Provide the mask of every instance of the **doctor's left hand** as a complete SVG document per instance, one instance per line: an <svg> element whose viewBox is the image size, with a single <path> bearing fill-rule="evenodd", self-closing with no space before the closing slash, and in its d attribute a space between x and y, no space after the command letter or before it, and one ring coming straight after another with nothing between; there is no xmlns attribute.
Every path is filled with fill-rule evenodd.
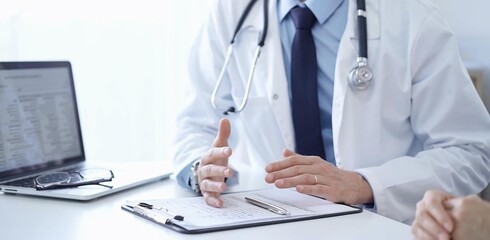
<svg viewBox="0 0 490 240"><path fill-rule="evenodd" d="M351 204L365 204L373 202L372 189L365 179L358 173L342 170L321 158L316 156L309 156L299 155L287 149L283 151L284 159L267 165L265 169L267 173L265 180L268 183L274 183L277 188L288 188L295 187L298 192L313 195L324 198L333 202L337 202Z"/></svg>

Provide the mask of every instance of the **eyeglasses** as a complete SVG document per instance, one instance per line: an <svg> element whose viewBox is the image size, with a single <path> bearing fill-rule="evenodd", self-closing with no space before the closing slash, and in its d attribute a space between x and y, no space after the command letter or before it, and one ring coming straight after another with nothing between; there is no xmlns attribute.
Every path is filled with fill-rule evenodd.
<svg viewBox="0 0 490 240"><path fill-rule="evenodd" d="M106 169L92 168L94 169L87 169L76 171L68 171L52 172L48 173L38 176L35 180L36 190L58 189L65 188L70 188L87 185L100 185L106 187L112 188L112 186L104 185L100 183L105 182L111 181L114 177L114 173L110 170Z"/></svg>

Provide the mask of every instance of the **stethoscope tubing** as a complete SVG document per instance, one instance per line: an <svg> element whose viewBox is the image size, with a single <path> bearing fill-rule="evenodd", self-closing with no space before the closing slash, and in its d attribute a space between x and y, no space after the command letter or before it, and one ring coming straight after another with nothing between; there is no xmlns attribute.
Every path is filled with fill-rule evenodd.
<svg viewBox="0 0 490 240"><path fill-rule="evenodd" d="M367 89L372 84L372 72L367 64L368 52L367 29L367 21L365 0L357 0L357 20L359 40L359 55L356 60L356 65L349 73L349 82L354 89L361 90ZM242 111L247 104L256 67L258 59L261 53L261 49L265 44L268 30L269 10L269 0L264 0L263 15L263 28L254 56L248 76L244 96L238 108L231 106L223 112L224 115L228 115L228 113L238 113ZM258 0L251 0L248 4L240 17L229 45L225 56L225 60L222 68L219 74L218 79L211 96L211 104L214 109L219 109L216 103L217 94L221 85L234 50L235 42L237 36L245 21L253 7Z"/></svg>
<svg viewBox="0 0 490 240"><path fill-rule="evenodd" d="M269 9L269 0L264 0L263 14L264 18L263 25L263 29L251 64L251 68L248 75L246 87L245 92L243 99L237 109L233 105L227 109L222 113L227 116L230 113L238 113L242 111L245 107L248 101L249 96L254 75L258 59L260 56L262 47L265 45L265 41L267 36L268 29ZM243 24L248 16L250 12L257 0L251 0L246 7L240 18L236 27L226 54L225 57L225 61L219 75L218 80L211 96L211 102L214 109L219 109L216 103L217 94L221 85L234 49L235 40Z"/></svg>
<svg viewBox="0 0 490 240"><path fill-rule="evenodd" d="M365 0L357 0L357 20L359 39L359 57L367 59L368 58L368 54L367 33L367 18L366 13Z"/></svg>

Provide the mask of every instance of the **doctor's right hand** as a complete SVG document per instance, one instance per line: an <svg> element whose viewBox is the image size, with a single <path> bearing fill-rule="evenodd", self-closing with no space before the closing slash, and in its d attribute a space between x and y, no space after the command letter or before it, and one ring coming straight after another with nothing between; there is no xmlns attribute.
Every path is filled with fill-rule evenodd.
<svg viewBox="0 0 490 240"><path fill-rule="evenodd" d="M220 194L226 190L227 186L225 182L225 178L231 177L233 173L232 169L228 167L228 158L231 156L232 152L228 145L228 141L231 131L230 123L228 119L221 119L218 133L212 145L212 148L207 151L201 158L199 166L197 170L198 179L201 192L207 204L218 208L223 206L223 201L219 198Z"/></svg>

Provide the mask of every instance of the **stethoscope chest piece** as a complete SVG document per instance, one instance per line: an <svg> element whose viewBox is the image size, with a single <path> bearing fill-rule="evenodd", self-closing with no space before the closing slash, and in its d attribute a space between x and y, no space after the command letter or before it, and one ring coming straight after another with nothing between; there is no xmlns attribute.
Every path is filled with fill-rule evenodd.
<svg viewBox="0 0 490 240"><path fill-rule="evenodd" d="M366 90L372 85L373 79L373 73L372 69L368 66L368 43L367 24L367 20L366 5L364 0L357 0L357 22L358 26L359 46L359 54L356 62L356 66L349 72L349 84L353 90L360 91Z"/></svg>
<svg viewBox="0 0 490 240"><path fill-rule="evenodd" d="M361 66L358 66L352 69L349 73L349 84L354 90L358 90L360 91L368 89L372 84L373 80L373 73L369 66L365 65Z"/></svg>

